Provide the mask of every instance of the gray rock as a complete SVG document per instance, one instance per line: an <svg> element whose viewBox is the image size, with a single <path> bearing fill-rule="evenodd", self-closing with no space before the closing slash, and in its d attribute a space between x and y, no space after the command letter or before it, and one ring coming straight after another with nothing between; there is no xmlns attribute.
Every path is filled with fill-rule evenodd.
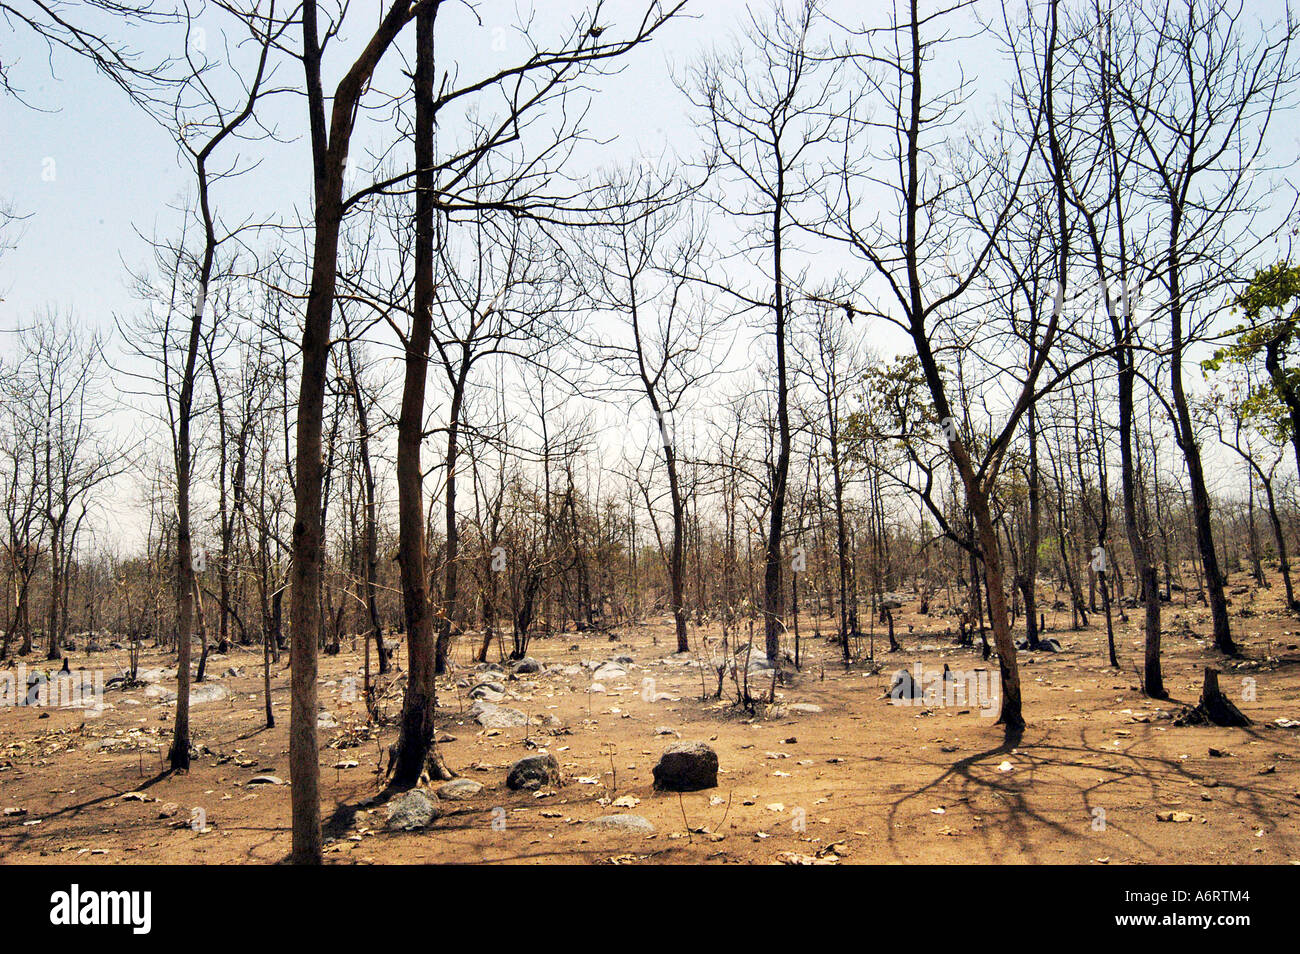
<svg viewBox="0 0 1300 954"><path fill-rule="evenodd" d="M653 835L656 831L655 826L647 819L641 816L633 814L615 814L598 817L589 823L592 827L609 830L614 830L643 835Z"/></svg>
<svg viewBox="0 0 1300 954"><path fill-rule="evenodd" d="M716 752L703 741L677 743L665 750L653 770L655 789L685 792L717 787L718 758Z"/></svg>
<svg viewBox="0 0 1300 954"><path fill-rule="evenodd" d="M516 675L522 674L537 673L541 672L541 665L535 658L529 657L525 657L519 660L513 665L512 670Z"/></svg>
<svg viewBox="0 0 1300 954"><path fill-rule="evenodd" d="M144 694L146 698L153 699L168 703L173 702L178 698L176 692L161 685L155 683L151 683L145 687Z"/></svg>
<svg viewBox="0 0 1300 954"><path fill-rule="evenodd" d="M504 690L496 688L489 684L481 684L472 688L469 694L472 699L477 699L492 703L500 703L505 697Z"/></svg>
<svg viewBox="0 0 1300 954"><path fill-rule="evenodd" d="M1063 647L1057 639L1050 637L1040 639L1037 649L1045 652L1058 653L1063 651ZM1027 651L1031 649L1027 637L1020 637L1015 642L1017 650Z"/></svg>
<svg viewBox="0 0 1300 954"><path fill-rule="evenodd" d="M620 666L610 663L603 665L593 673L592 680L603 682L613 681L613 680L625 678L627 674L626 670Z"/></svg>
<svg viewBox="0 0 1300 954"><path fill-rule="evenodd" d="M520 710L482 701L478 701L472 711L477 722L485 728L504 728L521 727L527 725L528 719L527 714Z"/></svg>
<svg viewBox="0 0 1300 954"><path fill-rule="evenodd" d="M259 775L249 780L248 785L270 785L279 786L284 784L283 780L276 776L272 775Z"/></svg>
<svg viewBox="0 0 1300 954"><path fill-rule="evenodd" d="M559 765L551 754L539 754L520 759L511 766L507 778L507 787L513 790L535 790L545 786L558 785L560 781Z"/></svg>
<svg viewBox="0 0 1300 954"><path fill-rule="evenodd" d="M437 795L441 798L456 801L469 799L480 793L483 788L482 784L467 778L458 778L445 783L437 789Z"/></svg>
<svg viewBox="0 0 1300 954"><path fill-rule="evenodd" d="M206 682L194 687L190 693L190 705L193 706L225 699L228 695L227 690L222 686Z"/></svg>
<svg viewBox="0 0 1300 954"><path fill-rule="evenodd" d="M820 706L810 703L797 702L791 704L787 707L790 711L811 714L821 713L824 710Z"/></svg>
<svg viewBox="0 0 1300 954"><path fill-rule="evenodd" d="M393 799L388 805L385 825L386 829L409 831L426 827L442 813L437 797L423 790L413 789Z"/></svg>

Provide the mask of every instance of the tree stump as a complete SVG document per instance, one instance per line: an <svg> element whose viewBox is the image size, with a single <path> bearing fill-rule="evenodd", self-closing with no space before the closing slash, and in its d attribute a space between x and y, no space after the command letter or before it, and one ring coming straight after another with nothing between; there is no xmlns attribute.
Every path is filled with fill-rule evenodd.
<svg viewBox="0 0 1300 954"><path fill-rule="evenodd" d="M1207 666L1204 671L1204 679L1201 697L1196 707L1186 710L1174 723L1181 726L1210 724L1227 727L1242 727L1251 725L1252 721L1240 711L1232 701L1220 691L1218 681L1219 671Z"/></svg>

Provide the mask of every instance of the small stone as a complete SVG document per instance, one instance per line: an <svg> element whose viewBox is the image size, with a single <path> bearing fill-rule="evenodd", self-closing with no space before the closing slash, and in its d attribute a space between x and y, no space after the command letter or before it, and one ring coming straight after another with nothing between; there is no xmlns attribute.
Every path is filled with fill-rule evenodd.
<svg viewBox="0 0 1300 954"><path fill-rule="evenodd" d="M643 835L653 835L656 831L655 826L647 819L641 816L633 814L615 814L598 817L589 823L592 827L609 830L614 830Z"/></svg>
<svg viewBox="0 0 1300 954"><path fill-rule="evenodd" d="M437 789L437 793L440 798L451 800L467 800L479 794L483 788L482 784L467 778L458 778L446 782Z"/></svg>

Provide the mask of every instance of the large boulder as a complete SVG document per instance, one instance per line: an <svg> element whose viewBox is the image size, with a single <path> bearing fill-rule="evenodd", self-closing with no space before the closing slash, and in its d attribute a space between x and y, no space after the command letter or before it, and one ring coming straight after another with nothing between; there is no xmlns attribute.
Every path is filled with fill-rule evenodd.
<svg viewBox="0 0 1300 954"><path fill-rule="evenodd" d="M386 829L407 831L425 828L442 813L437 797L431 793L420 789L413 789L393 799L388 805L385 825Z"/></svg>
<svg viewBox="0 0 1300 954"><path fill-rule="evenodd" d="M653 771L655 788L660 790L684 792L696 791L717 786L718 758L716 752L703 741L677 743L663 752Z"/></svg>
<svg viewBox="0 0 1300 954"><path fill-rule="evenodd" d="M510 790L535 790L547 786L558 785L560 781L560 773L558 763L551 754L541 754L525 757L515 762L510 768L506 783Z"/></svg>
<svg viewBox="0 0 1300 954"><path fill-rule="evenodd" d="M515 675L537 673L541 672L541 664L534 657L524 657L513 664L512 670Z"/></svg>

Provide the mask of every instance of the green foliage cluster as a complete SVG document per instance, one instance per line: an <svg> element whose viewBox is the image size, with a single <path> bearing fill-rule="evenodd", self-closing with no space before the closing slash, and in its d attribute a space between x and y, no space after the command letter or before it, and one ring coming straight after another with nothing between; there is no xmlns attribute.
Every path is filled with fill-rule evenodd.
<svg viewBox="0 0 1300 954"><path fill-rule="evenodd" d="M1279 440L1291 438L1291 420L1284 396L1300 394L1300 368L1288 366L1287 359L1300 334L1300 267L1281 262L1259 271L1233 300L1234 308L1245 316L1246 321L1231 331L1235 339L1232 343L1216 350L1213 356L1201 363L1205 371L1261 370L1251 376L1252 385L1245 391L1240 407L1241 416Z"/></svg>

